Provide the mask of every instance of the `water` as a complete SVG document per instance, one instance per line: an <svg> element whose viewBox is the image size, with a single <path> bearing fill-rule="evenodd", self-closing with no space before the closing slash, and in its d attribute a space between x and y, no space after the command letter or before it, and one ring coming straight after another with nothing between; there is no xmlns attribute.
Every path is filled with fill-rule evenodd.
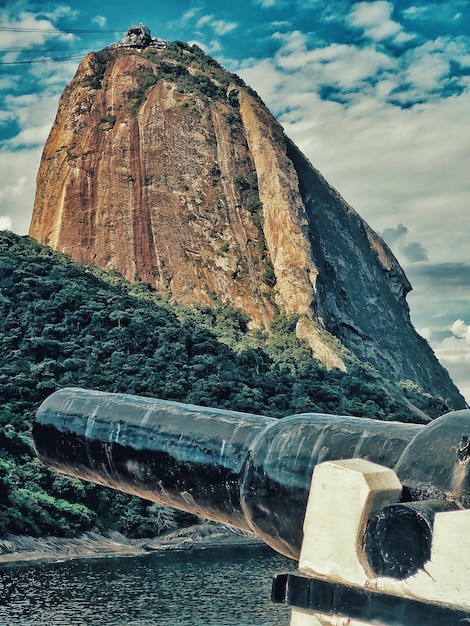
<svg viewBox="0 0 470 626"><path fill-rule="evenodd" d="M154 553L138 557L118 557L45 563L6 565L0 566L0 626L164 626L288 626L290 610L286 607L273 604L270 600L271 581L274 574L295 570L295 563L263 547L245 546L191 551Z"/></svg>

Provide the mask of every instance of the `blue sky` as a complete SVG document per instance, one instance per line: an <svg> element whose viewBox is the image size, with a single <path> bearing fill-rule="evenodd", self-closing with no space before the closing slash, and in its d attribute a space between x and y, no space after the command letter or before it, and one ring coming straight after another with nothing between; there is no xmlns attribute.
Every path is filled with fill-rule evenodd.
<svg viewBox="0 0 470 626"><path fill-rule="evenodd" d="M78 0L59 2L19 0L0 0L0 226L22 234L27 233L34 199L35 179L41 152L56 113L58 98L85 53L100 49L121 38L130 24L145 22L156 37L197 43L227 68L241 75L258 93L318 170L390 245L415 288L408 298L415 327L425 336L466 397L470 401L470 183L468 168L470 153L470 4L469 0L417 1L291 0L246 0L240 3L209 0L140 1Z"/></svg>

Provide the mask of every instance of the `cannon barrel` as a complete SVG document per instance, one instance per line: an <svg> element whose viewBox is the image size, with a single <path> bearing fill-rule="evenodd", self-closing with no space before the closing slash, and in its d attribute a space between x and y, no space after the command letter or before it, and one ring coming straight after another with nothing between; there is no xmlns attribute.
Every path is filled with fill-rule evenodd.
<svg viewBox="0 0 470 626"><path fill-rule="evenodd" d="M336 416L312 413L291 416L281 419L141 397L71 388L54 392L38 409L33 429L36 452L41 460L55 470L210 519L252 531L277 551L298 560L302 539L302 527L313 470L321 461L360 458L394 469L403 486L403 500L449 503L452 508L470 508L470 409L449 413L426 425L380 421L348 416Z"/></svg>

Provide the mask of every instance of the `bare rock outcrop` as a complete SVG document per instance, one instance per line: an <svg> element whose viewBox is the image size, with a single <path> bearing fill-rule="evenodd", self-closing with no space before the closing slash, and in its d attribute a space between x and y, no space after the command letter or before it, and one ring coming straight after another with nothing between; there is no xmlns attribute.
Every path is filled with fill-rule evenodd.
<svg viewBox="0 0 470 626"><path fill-rule="evenodd" d="M184 304L229 305L246 312L254 326L267 328L277 311L300 315L297 334L309 342L316 357L329 367L345 368L343 346L391 380L411 380L430 393L448 398L457 407L464 406L462 397L425 342L412 327L405 297L411 287L399 264L385 243L321 176L296 147L258 97L235 76L229 74L198 49L171 43L165 50L132 51L108 50L86 56L61 98L58 113L43 153L37 180L37 192L30 233L38 241L70 255L79 262L122 273L129 280L141 279Z"/></svg>

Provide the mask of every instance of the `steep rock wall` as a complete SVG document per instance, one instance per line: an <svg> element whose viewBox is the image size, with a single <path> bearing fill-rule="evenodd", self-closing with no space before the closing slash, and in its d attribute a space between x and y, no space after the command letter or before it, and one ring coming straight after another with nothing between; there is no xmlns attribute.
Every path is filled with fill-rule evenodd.
<svg viewBox="0 0 470 626"><path fill-rule="evenodd" d="M149 58L145 53L109 52L86 56L60 100L57 116L42 156L30 235L83 263L118 271L130 280L140 278L185 304L226 304L244 311L256 326L268 327L277 308L286 314L299 314L298 335L308 341L318 359L330 367L346 368L340 352L328 338L329 332L362 361L369 362L391 380L410 379L434 395L448 397L457 408L464 402L445 370L439 365L427 343L413 330L405 297L411 287L398 263L385 243L322 177L295 146L257 96L237 81L226 81L187 55L179 62L163 51Z"/></svg>
<svg viewBox="0 0 470 626"><path fill-rule="evenodd" d="M179 93L175 85L163 79L154 84L139 107L135 107L135 94L142 77L155 75L155 65L140 55L116 55L108 64L99 90L91 90L89 84L91 55L83 60L75 78L63 94L56 119L45 149L37 181L37 193L30 234L40 241L72 256L80 262L119 271L129 280L142 279L185 303L212 304L216 299L246 311L256 324L265 325L272 319L273 309L267 297L270 288L262 280L264 266L256 247L258 231L237 190L236 177L245 180L254 170L240 123L226 121L233 108L216 100L211 107L202 99Z"/></svg>

